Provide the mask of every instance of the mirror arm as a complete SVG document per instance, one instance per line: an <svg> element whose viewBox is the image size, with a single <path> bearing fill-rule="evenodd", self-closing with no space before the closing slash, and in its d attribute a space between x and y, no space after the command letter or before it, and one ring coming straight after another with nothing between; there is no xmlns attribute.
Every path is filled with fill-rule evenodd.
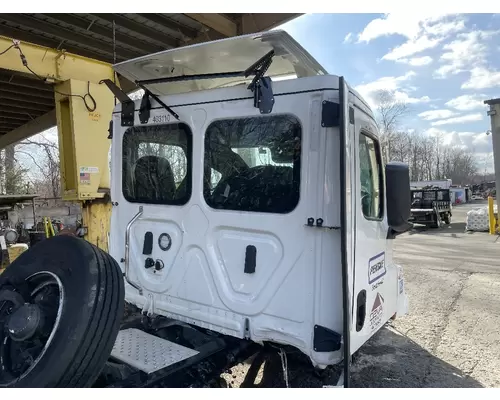
<svg viewBox="0 0 500 400"><path fill-rule="evenodd" d="M415 225L409 222L408 221L406 228L402 231L399 232L394 230L391 226L390 228L389 226L386 239L388 240L396 238L396 236L409 231L409 230L413 229L414 226Z"/></svg>

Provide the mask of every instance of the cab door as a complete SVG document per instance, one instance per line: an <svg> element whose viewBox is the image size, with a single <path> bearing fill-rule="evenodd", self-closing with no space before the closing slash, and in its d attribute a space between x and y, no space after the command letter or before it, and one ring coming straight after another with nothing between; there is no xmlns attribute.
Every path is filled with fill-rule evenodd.
<svg viewBox="0 0 500 400"><path fill-rule="evenodd" d="M353 189L355 221L353 288L351 338L351 353L353 353L377 331L381 328L389 318L395 306L392 296L396 295L397 274L389 270L392 258L389 248L391 241L387 239L388 226L386 217L384 173L380 142L377 136L377 132L375 123L369 114L357 108L355 112L353 137L354 161L355 171L352 177L353 181Z"/></svg>

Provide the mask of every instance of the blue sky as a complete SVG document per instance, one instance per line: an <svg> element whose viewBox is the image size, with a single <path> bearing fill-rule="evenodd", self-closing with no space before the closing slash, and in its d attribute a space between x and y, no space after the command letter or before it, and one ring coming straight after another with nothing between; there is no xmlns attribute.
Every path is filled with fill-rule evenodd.
<svg viewBox="0 0 500 400"><path fill-rule="evenodd" d="M354 87L376 108L376 100L373 95L377 89L391 89L400 100L408 101L412 113L403 121L404 127L432 135L442 135L444 142L468 147L474 150L482 168L492 169L492 157L491 138L484 133L491 127L483 101L490 98L500 97L500 14L454 14L442 15L419 13L413 11L408 13L378 14L306 14L282 26L287 31L325 67L329 73L345 76L350 85Z"/></svg>

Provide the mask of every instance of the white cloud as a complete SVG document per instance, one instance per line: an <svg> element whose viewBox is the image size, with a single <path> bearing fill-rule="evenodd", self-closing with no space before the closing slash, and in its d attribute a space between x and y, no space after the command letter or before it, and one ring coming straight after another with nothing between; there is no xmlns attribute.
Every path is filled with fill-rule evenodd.
<svg viewBox="0 0 500 400"><path fill-rule="evenodd" d="M469 70L473 66L481 65L485 63L488 50L486 42L498 32L492 31L482 31L478 30L459 34L455 40L443 46L444 53L441 55L440 60L443 64L435 73L435 77L440 78L444 78L452 74L457 74L461 72Z"/></svg>
<svg viewBox="0 0 500 400"><path fill-rule="evenodd" d="M429 56L424 56L422 57L416 57L408 59L407 58L403 58L396 60L399 62L411 65L412 66L423 66L432 63L433 59Z"/></svg>
<svg viewBox="0 0 500 400"><path fill-rule="evenodd" d="M357 90L361 93L374 92L380 90L387 90L391 91L395 90L399 88L403 82L407 81L416 74L412 71L410 71L404 75L397 77L382 77L370 83L357 86L356 90Z"/></svg>
<svg viewBox="0 0 500 400"><path fill-rule="evenodd" d="M445 103L445 106L461 111L468 111L476 109L481 109L485 107L483 102L487 97L484 95L462 95L452 99Z"/></svg>
<svg viewBox="0 0 500 400"><path fill-rule="evenodd" d="M474 114L469 114L457 117L454 117L440 120L432 122L431 125L434 126L438 126L454 124L466 123L467 122L479 121L483 119L483 114L479 113L472 113Z"/></svg>
<svg viewBox="0 0 500 400"><path fill-rule="evenodd" d="M438 45L451 34L461 31L465 28L465 22L463 17L456 18L456 14L431 14L424 12L416 12L412 10L411 12L397 13L387 14L380 18L372 20L358 36L358 42L369 42L379 37L394 35L399 35L407 38L406 42L394 48L381 59L387 60L399 61L413 55L435 47ZM449 20L450 15L455 15L455 19Z"/></svg>
<svg viewBox="0 0 500 400"><path fill-rule="evenodd" d="M349 43L353 40L352 39L353 34L351 32L347 34L344 39L343 43Z"/></svg>
<svg viewBox="0 0 500 400"><path fill-rule="evenodd" d="M452 111L444 109L440 109L436 110L431 110L423 112L417 115L425 120L429 121L449 118L456 115L456 113Z"/></svg>
<svg viewBox="0 0 500 400"><path fill-rule="evenodd" d="M393 49L388 53L381 58L385 60L397 61L402 58L405 58L414 54L422 52L422 51L436 47L442 40L442 38L434 38L432 39L426 36L422 36L412 39Z"/></svg>
<svg viewBox="0 0 500 400"><path fill-rule="evenodd" d="M424 131L424 133L433 136L438 136L443 134L443 130L438 128L432 127Z"/></svg>
<svg viewBox="0 0 500 400"><path fill-rule="evenodd" d="M391 91L395 99L395 100L405 102L409 104L427 102L431 100L427 95L419 98L409 96L407 92L412 90L412 87L407 83L412 77L416 75L414 71L409 71L404 75L396 77L391 76L387 77L382 77L370 83L358 85L355 89L373 106L378 105L377 92L384 90Z"/></svg>
<svg viewBox="0 0 500 400"><path fill-rule="evenodd" d="M369 22L362 32L359 35L358 42L368 42L380 37L393 35L397 34L409 38L415 38L421 30L423 25L432 23L438 21L446 16L448 14L431 14L424 12L420 12L413 10L410 12L405 12L385 14L383 17L375 19Z"/></svg>
<svg viewBox="0 0 500 400"><path fill-rule="evenodd" d="M433 127L424 132L433 136L437 136L441 138L442 144L447 145L458 146L472 150L477 154L491 154L492 150L492 145L491 138L484 133L486 132L453 131L449 131Z"/></svg>
<svg viewBox="0 0 500 400"><path fill-rule="evenodd" d="M428 23L425 27L425 31L427 34L434 35L442 37L446 37L451 34L461 31L465 29L465 19L456 19L448 22L442 22L436 23L432 25Z"/></svg>
<svg viewBox="0 0 500 400"><path fill-rule="evenodd" d="M483 67L476 67L471 70L470 78L462 84L461 89L484 89L493 87L500 86L500 71L491 71Z"/></svg>
<svg viewBox="0 0 500 400"><path fill-rule="evenodd" d="M396 101L398 101L410 104L422 103L426 103L432 100L428 96L416 97L412 97L407 94L407 93L400 91L395 91L394 93L394 97Z"/></svg>

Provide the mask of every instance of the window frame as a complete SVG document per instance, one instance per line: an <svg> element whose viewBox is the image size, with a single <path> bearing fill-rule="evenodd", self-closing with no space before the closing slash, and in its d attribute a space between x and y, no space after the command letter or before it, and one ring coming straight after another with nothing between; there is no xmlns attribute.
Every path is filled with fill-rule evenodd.
<svg viewBox="0 0 500 400"><path fill-rule="evenodd" d="M202 189L202 198L205 203L212 211L221 212L230 212L254 214L273 215L277 216L290 214L298 208L302 199L302 184L304 148L303 144L304 136L304 127L302 121L298 115L288 112L264 115L247 115L231 116L212 119L206 126L203 136L203 169L207 168L205 164L206 158L206 148L207 134L210 127L215 123L222 121L256 118L267 119L275 117L289 117L294 119L300 128L300 150L299 163L298 198L296 203L291 210L284 212L276 213L278 212L263 211L241 210L229 208L216 208L209 204L205 195L205 180L203 180ZM215 170L212 166L211 168Z"/></svg>
<svg viewBox="0 0 500 400"><path fill-rule="evenodd" d="M360 197L360 206L361 212L365 219L369 221L380 222L384 220L385 216L385 180L384 169L382 160L381 151L380 141L378 137L367 129L360 129L359 134L358 141L358 154L359 176L360 177L359 182L360 188L359 186L358 194ZM376 162L379 172L379 217L366 216L363 210L361 202L361 164L360 149L361 137L362 135L372 140L374 143Z"/></svg>
<svg viewBox="0 0 500 400"><path fill-rule="evenodd" d="M168 122L170 123L133 126L128 128L122 135L121 152L122 161L121 166L121 191L124 198L127 202L135 204L174 206L185 206L191 201L193 189L193 135L191 127L188 123L181 121ZM181 199L177 199L170 201L151 201L145 202L141 200L132 199L125 191L125 181L126 177L125 170L125 162L126 136L131 135L134 129L143 129L147 132L148 129L155 128L157 129L162 127L176 125L183 128L186 135L186 147L185 151L186 163L186 174L185 178L187 186L186 187L186 196ZM134 151L138 152L138 148Z"/></svg>

